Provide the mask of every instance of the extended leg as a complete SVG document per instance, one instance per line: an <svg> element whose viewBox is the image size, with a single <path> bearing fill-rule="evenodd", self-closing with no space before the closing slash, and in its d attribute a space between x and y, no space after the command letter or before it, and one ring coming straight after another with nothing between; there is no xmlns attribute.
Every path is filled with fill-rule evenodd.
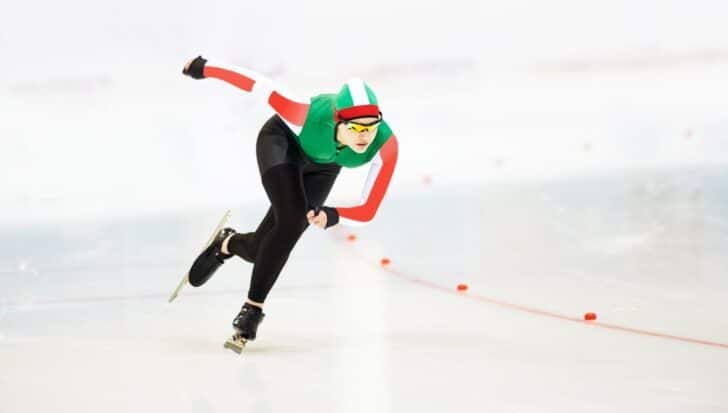
<svg viewBox="0 0 728 413"><path fill-rule="evenodd" d="M281 164L268 169L263 176L263 184L271 203L274 215L273 225L260 242L253 271L248 298L254 302L263 303L268 293L277 279L290 254L298 240L308 226L305 216L308 204L305 192L300 168L293 164Z"/></svg>

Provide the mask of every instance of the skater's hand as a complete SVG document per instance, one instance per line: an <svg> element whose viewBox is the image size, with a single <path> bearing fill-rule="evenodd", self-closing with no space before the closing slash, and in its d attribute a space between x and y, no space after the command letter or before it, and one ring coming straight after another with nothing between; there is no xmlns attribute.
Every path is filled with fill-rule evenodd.
<svg viewBox="0 0 728 413"><path fill-rule="evenodd" d="M307 217L309 224L317 226L321 228L326 228L327 219L327 215L323 210L319 211L318 215L315 215L314 210L310 210L307 214Z"/></svg>
<svg viewBox="0 0 728 413"><path fill-rule="evenodd" d="M204 70L204 65L208 61L200 56L197 56L186 63L183 69L182 73L186 75L190 76L196 79L200 79L204 78L203 72Z"/></svg>

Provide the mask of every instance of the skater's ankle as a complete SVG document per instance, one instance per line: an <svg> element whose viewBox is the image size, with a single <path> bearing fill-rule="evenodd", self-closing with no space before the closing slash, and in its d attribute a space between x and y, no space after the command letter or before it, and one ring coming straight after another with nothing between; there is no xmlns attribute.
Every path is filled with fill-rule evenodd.
<svg viewBox="0 0 728 413"><path fill-rule="evenodd" d="M235 234L236 233L232 233L227 237L226 237L221 246L221 252L224 254L229 255L233 255L229 252L228 248L228 244L230 240Z"/></svg>
<svg viewBox="0 0 728 413"><path fill-rule="evenodd" d="M251 300L247 298L246 303L247 304L260 308L262 311L263 307L263 303L259 303Z"/></svg>

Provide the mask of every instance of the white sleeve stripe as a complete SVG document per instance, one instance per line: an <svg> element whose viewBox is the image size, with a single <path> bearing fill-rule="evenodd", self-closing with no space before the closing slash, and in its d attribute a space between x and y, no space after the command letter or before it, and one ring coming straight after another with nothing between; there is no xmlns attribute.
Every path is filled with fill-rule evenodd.
<svg viewBox="0 0 728 413"><path fill-rule="evenodd" d="M351 227L361 227L365 226L369 224L369 221L358 221L343 217L339 217L339 224L343 224L344 226Z"/></svg>
<svg viewBox="0 0 728 413"><path fill-rule="evenodd" d="M372 159L370 167L361 196L360 204L365 204L367 201L383 165L383 160L379 151L374 158Z"/></svg>
<svg viewBox="0 0 728 413"><path fill-rule="evenodd" d="M251 94L258 95L267 101L273 91L277 92L281 95L292 101L300 103L308 104L308 99L299 96L285 89L279 84L266 76L250 69L234 65L226 64L225 62L217 63L217 61L213 62L208 61L207 65L217 67L235 72L252 79L254 82Z"/></svg>

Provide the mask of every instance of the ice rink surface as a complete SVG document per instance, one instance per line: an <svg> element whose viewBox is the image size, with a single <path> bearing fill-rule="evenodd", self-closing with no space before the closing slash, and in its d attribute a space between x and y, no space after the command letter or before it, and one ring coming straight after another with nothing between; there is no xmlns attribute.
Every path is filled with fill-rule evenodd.
<svg viewBox="0 0 728 413"><path fill-rule="evenodd" d="M235 409L254 411L423 411L548 411L719 412L728 410L728 322L724 316L727 290L725 251L728 241L725 197L716 195L727 185L725 168L621 172L610 177L504 185L441 187L434 179L406 196L393 195L376 224L357 230L308 228L268 299L258 337L240 356L221 347L245 295L252 266L238 259L225 264L206 286L184 289L175 303L166 300L224 210L107 221L89 220L3 231L0 400L3 412L38 411L149 411L211 412ZM235 208L229 224L243 231L263 215L263 204ZM597 313L594 323L581 320L585 312ZM466 292L455 291L461 282L469 286Z"/></svg>

